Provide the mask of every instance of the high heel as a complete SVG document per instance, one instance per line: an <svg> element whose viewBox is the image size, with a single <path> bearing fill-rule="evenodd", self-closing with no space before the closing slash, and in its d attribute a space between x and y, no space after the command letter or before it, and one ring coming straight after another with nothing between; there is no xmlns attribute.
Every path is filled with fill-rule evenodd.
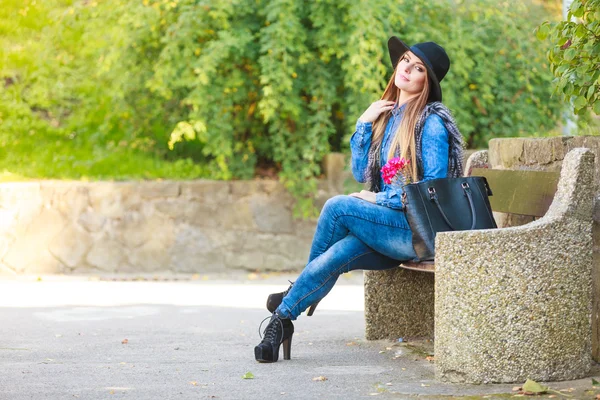
<svg viewBox="0 0 600 400"><path fill-rule="evenodd" d="M289 361L291 353L291 345L294 328L292 321L290 319L282 318L277 314L273 313L269 322L263 333L262 341L254 349L255 355L255 359L259 362L269 363L278 361L279 353L279 347L283 344L284 359ZM260 325L259 327L259 335L260 333ZM267 316L263 322L268 318Z"/></svg>
<svg viewBox="0 0 600 400"><path fill-rule="evenodd" d="M310 306L309 310L308 308L307 316L312 316L316 308L320 301L317 302Z"/></svg>
<svg viewBox="0 0 600 400"><path fill-rule="evenodd" d="M290 334L290 337L282 342L283 348L284 361L285 360L290 360L291 358L291 349L292 337Z"/></svg>
<svg viewBox="0 0 600 400"><path fill-rule="evenodd" d="M294 282L290 282L290 286L283 292L270 294L267 299L266 307L269 312L274 313L281 303L283 299L289 292L293 286ZM312 316L319 302L316 302L308 308L307 316Z"/></svg>

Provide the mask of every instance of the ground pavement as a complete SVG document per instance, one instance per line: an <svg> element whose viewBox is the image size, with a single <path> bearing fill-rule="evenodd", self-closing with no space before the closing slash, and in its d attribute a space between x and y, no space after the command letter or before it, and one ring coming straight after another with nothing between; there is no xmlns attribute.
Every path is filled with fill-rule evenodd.
<svg viewBox="0 0 600 400"><path fill-rule="evenodd" d="M233 275L155 276L85 276L0 277L0 400L47 399L359 399L372 397L394 399L448 399L511 398L520 395L512 389L517 385L464 385L446 384L435 381L431 342L414 340L365 341L364 333L362 273L357 272L343 276L328 297L323 300L312 317L301 316L296 322L290 361L282 360L273 364L260 364L254 361L253 348L259 341L258 325L268 314L264 307L267 293L284 290L291 275L260 275L241 272ZM594 399L600 391L592 386L592 376L599 380L600 372L596 367L590 377L576 381L551 383L550 387L562 391L537 398Z"/></svg>

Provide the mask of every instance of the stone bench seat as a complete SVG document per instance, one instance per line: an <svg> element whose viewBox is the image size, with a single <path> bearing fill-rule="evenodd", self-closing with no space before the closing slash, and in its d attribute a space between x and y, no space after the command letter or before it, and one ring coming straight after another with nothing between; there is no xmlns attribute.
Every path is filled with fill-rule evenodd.
<svg viewBox="0 0 600 400"><path fill-rule="evenodd" d="M444 232L437 235L435 263L403 263L400 268L382 271L365 271L365 311L367 339L434 337L436 377L444 381L477 383L567 380L584 377L591 367L592 251L592 214L594 191L594 154L588 149L578 148L570 151L564 160L556 192L545 215L535 221L515 227L469 231ZM497 190L490 184L495 196Z"/></svg>

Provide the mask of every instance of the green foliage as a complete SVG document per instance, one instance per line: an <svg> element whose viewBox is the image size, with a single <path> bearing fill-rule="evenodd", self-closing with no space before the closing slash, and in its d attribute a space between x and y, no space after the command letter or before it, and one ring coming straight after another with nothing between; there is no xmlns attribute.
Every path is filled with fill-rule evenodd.
<svg viewBox="0 0 600 400"><path fill-rule="evenodd" d="M171 161L164 160L165 151L161 151L147 121L152 117L144 111L144 120L131 118L139 105L126 99L135 96L135 86L125 86L134 83L130 77L145 71L120 62L125 51L126 29L121 25L123 9L101 8L97 2L64 0L4 0L0 12L0 171L5 179L12 177L89 179L168 178L194 178L210 174L204 166L184 157ZM154 125L156 130L162 131L165 127Z"/></svg>
<svg viewBox="0 0 600 400"><path fill-rule="evenodd" d="M566 102L571 101L576 114L583 115L591 109L599 115L600 113L600 0L574 0L569 9L566 21L555 23L545 22L539 26L536 32L538 39L543 40L549 38L553 45L548 54L552 72L556 78L554 82L556 90Z"/></svg>
<svg viewBox="0 0 600 400"><path fill-rule="evenodd" d="M445 46L452 60L452 68L442 84L445 104L452 110L471 147L484 146L491 137L530 135L553 128L560 105L550 99L552 77L543 61L544 49L530 32L550 15L542 6L515 0L500 3L490 0L416 0L408 3L394 0L218 0L3 0L0 18L0 83L0 169L26 176L112 178L143 177L251 179L258 168L274 167L285 185L298 199L296 211L302 216L314 215L312 199L323 156L331 151L348 151L348 141L358 116L380 96L392 71L385 42L394 33L409 43L433 40Z"/></svg>
<svg viewBox="0 0 600 400"><path fill-rule="evenodd" d="M456 18L442 30L438 31L440 42L444 43L450 36L448 51L454 62L444 84L444 101L454 113L461 129L471 147L486 147L489 139L497 137L531 136L537 133L547 132L554 127L561 105L550 98L552 77L543 58L545 50L531 33L537 22L549 16L544 8L525 2L507 2L481 1L477 2L464 2L454 11L448 9L448 13L456 12Z"/></svg>

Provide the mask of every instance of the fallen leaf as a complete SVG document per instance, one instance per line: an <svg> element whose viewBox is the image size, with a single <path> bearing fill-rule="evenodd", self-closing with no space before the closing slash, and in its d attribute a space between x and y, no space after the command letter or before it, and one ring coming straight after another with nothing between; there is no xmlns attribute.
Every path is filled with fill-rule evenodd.
<svg viewBox="0 0 600 400"><path fill-rule="evenodd" d="M382 351L384 350L380 351L379 350L379 354L387 353L385 352L387 351Z"/></svg>
<svg viewBox="0 0 600 400"><path fill-rule="evenodd" d="M329 379L323 376L319 376L314 378L311 380L316 381L325 381Z"/></svg>
<svg viewBox="0 0 600 400"><path fill-rule="evenodd" d="M250 372L248 372L243 375L242 374L242 379L254 379L254 375Z"/></svg>
<svg viewBox="0 0 600 400"><path fill-rule="evenodd" d="M423 384L422 382L421 386L424 387L428 387L431 385L427 384Z"/></svg>
<svg viewBox="0 0 600 400"><path fill-rule="evenodd" d="M402 368L403 371L407 369L406 368Z"/></svg>
<svg viewBox="0 0 600 400"><path fill-rule="evenodd" d="M600 394L598 394L597 396L596 394L596 399L600 399Z"/></svg>
<svg viewBox="0 0 600 400"><path fill-rule="evenodd" d="M193 385L193 386L197 386L197 382L195 381L190 381L189 383Z"/></svg>
<svg viewBox="0 0 600 400"><path fill-rule="evenodd" d="M548 388L541 385L533 380L527 379L527 380L523 386L522 389L525 393L529 392L535 394L541 394L546 392Z"/></svg>
<svg viewBox="0 0 600 400"><path fill-rule="evenodd" d="M434 356L427 356L426 359L428 361L433 362L435 360Z"/></svg>
<svg viewBox="0 0 600 400"><path fill-rule="evenodd" d="M115 391L114 393L114 390L111 390L109 393L109 394L114 395Z"/></svg>
<svg viewBox="0 0 600 400"><path fill-rule="evenodd" d="M128 339L124 339L122 342L122 344L128 344Z"/></svg>
<svg viewBox="0 0 600 400"><path fill-rule="evenodd" d="M557 396L555 395L549 395L548 398L554 398Z"/></svg>
<svg viewBox="0 0 600 400"><path fill-rule="evenodd" d="M357 344L354 342L349 342L345 344L348 346L353 346Z"/></svg>
<svg viewBox="0 0 600 400"><path fill-rule="evenodd" d="M512 391L521 391L522 389L522 387L516 386L512 388Z"/></svg>
<svg viewBox="0 0 600 400"><path fill-rule="evenodd" d="M592 380L592 385L595 386L600 385L600 382L596 381L593 377Z"/></svg>

